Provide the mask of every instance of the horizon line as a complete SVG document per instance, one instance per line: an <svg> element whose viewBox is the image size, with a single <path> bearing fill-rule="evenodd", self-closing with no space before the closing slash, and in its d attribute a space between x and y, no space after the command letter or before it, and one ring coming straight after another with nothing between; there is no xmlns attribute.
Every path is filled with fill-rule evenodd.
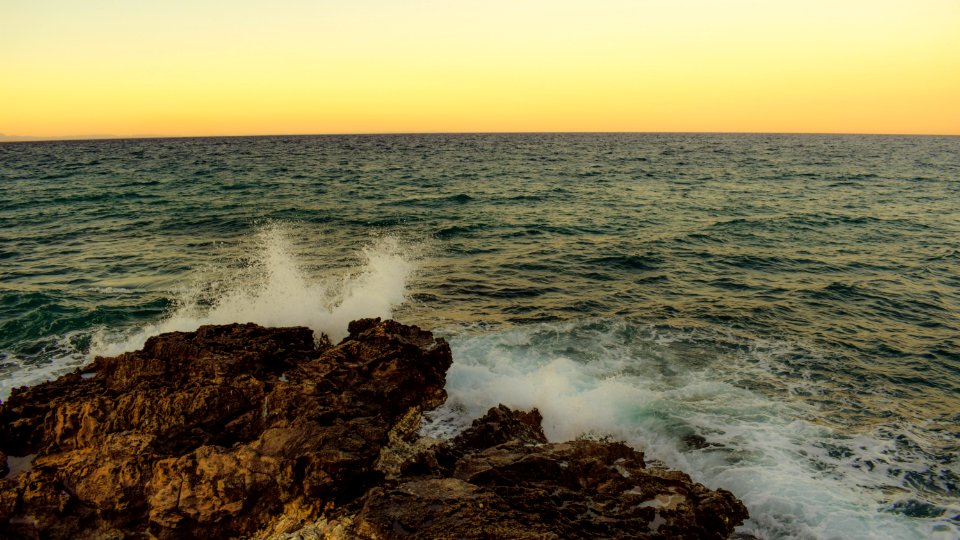
<svg viewBox="0 0 960 540"><path fill-rule="evenodd" d="M233 134L183 135L161 135L145 134L123 135L101 134L49 136L11 135L0 134L0 143L62 142L71 141L78 142L108 140L192 139L211 138L301 137L311 137L409 135L511 135L580 134L642 134L655 135L659 134L692 135L776 135L893 136L940 137L960 137L960 133L904 133L882 132L812 132L790 131L600 131L572 131L408 131L356 132L277 133Z"/></svg>

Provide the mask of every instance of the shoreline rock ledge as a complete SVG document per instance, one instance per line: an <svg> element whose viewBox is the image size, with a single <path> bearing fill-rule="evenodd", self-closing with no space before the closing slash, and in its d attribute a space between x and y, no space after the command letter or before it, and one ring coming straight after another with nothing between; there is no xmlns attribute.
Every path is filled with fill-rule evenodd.
<svg viewBox="0 0 960 540"><path fill-rule="evenodd" d="M306 328L266 328L251 324L204 326L194 332L165 334L148 339L142 350L110 358L100 357L82 370L34 387L16 389L0 407L0 538L48 539L195 538L315 539L328 538L728 538L748 515L744 505L726 490L710 490L680 472L645 466L642 453L618 442L582 440L550 444L542 433L540 414L495 407L452 441L433 441L418 436L421 414L445 401L445 375L452 362L449 344L426 331L389 320L365 319L351 322L348 336L336 346Z"/></svg>

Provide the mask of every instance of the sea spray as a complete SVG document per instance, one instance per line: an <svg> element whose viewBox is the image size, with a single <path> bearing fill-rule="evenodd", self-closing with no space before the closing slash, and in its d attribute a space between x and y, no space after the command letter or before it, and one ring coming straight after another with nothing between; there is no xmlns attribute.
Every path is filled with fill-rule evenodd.
<svg viewBox="0 0 960 540"><path fill-rule="evenodd" d="M422 430L427 435L450 437L487 409L500 403L520 409L538 408L544 416L543 426L550 441L610 436L644 450L648 458L685 471L709 487L730 489L747 504L753 518L741 529L762 538L954 538L960 529L950 518L960 510L949 498L920 490L893 465L910 468L915 458L897 455L892 441L865 433L843 433L814 420L819 413L811 404L777 395L789 389L768 388L768 392L742 387L744 377L763 377L782 355L798 353L790 343L732 347L713 336L681 329L652 328L622 320L591 320L557 324L544 324L503 331L465 332L449 328L455 361L448 375L448 401L438 410L428 414ZM906 517L895 509L910 505L909 500L932 509L929 516Z"/></svg>
<svg viewBox="0 0 960 540"><path fill-rule="evenodd" d="M91 338L91 330L75 330L46 341L41 353L47 361L39 365L34 362L28 362L5 351L0 352L0 366L5 367L0 374L0 400L5 400L12 389L21 386L30 386L54 379L59 376L82 366L88 362L87 347Z"/></svg>
<svg viewBox="0 0 960 540"><path fill-rule="evenodd" d="M252 322L266 326L306 326L336 341L346 336L348 322L363 317L391 318L393 310L405 300L407 283L416 267L411 255L415 250L394 237L384 235L358 249L358 268L334 275L309 276L293 242L294 231L283 223L272 223L263 227L254 235L252 255L238 269L223 269L210 281L199 280L183 293L175 310L158 322L147 325L120 339L108 333L99 333L92 348L94 354L113 355L140 348L148 337L170 331L191 331L202 325Z"/></svg>

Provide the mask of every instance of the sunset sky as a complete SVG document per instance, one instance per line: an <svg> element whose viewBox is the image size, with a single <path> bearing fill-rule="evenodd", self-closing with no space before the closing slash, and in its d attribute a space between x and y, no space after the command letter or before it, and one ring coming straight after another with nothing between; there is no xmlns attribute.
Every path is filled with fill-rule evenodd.
<svg viewBox="0 0 960 540"><path fill-rule="evenodd" d="M481 2L420 0L220 0L111 1L103 0L0 0L0 134L49 137L88 135L211 135L332 133L526 131L688 131L960 134L960 0L489 0Z"/></svg>

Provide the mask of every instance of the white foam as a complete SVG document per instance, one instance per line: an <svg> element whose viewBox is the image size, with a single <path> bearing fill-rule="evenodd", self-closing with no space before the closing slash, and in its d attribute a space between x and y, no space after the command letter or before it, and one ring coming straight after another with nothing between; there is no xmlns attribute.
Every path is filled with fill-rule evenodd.
<svg viewBox="0 0 960 540"><path fill-rule="evenodd" d="M0 401L6 400L12 389L22 386L32 386L55 378L81 367L88 362L87 354L77 349L73 342L88 334L80 331L75 331L53 338L49 350L50 360L41 364L27 362L15 356L4 353L0 357Z"/></svg>
<svg viewBox="0 0 960 540"><path fill-rule="evenodd" d="M728 382L744 376L744 369L763 369L763 362L740 362L729 354L706 348L696 352L712 361L694 358L687 338L679 345L652 332L644 336L626 322L601 324L586 322L528 327L499 333L452 335L454 363L447 377L448 402L426 420L424 433L448 437L498 403L522 409L538 407L544 417L544 430L550 440L561 441L584 435L611 435L644 450L649 457L685 471L711 488L726 487L746 502L753 518L741 529L762 538L954 538L959 528L947 520L917 519L881 510L890 503L888 492L870 487L890 482L884 471L850 467L850 458L832 458L823 447L844 435L811 421L810 406L791 399L786 390L781 401ZM885 443L863 433L852 447L870 454ZM683 444L683 436L696 433L715 446L694 450ZM761 347L763 357L776 348Z"/></svg>
<svg viewBox="0 0 960 540"><path fill-rule="evenodd" d="M96 336L91 348L93 354L112 355L141 348L148 337L169 331L192 331L201 325L254 322L266 326L308 326L318 334L323 333L336 341L347 335L347 326L350 321L364 317L391 317L393 310L405 300L407 283L415 268L410 247L393 237L382 237L360 249L358 255L358 268L335 275L310 276L293 244L294 231L282 224L274 223L260 229L252 243L252 257L238 268L218 268L183 292L173 313L158 322L139 329L131 335L121 337L102 332Z"/></svg>

